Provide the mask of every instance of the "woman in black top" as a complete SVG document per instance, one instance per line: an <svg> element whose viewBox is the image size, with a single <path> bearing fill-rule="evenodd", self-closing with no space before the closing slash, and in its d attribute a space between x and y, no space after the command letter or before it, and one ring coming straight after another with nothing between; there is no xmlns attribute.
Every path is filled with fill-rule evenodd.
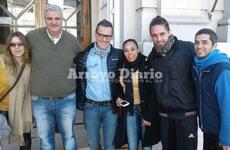
<svg viewBox="0 0 230 150"><path fill-rule="evenodd" d="M150 150L153 144L156 144L159 140L158 136L153 137L152 135L156 134L157 132L151 130L157 126L152 124L159 124L152 121L156 120L157 112L155 108L154 100L154 96L151 92L154 90L151 90L151 80L154 76L154 72L150 69L149 64L146 57L139 52L138 46L137 42L133 39L127 39L123 44L123 61L119 63L119 70L117 76L119 90L118 95L116 101L117 107L125 109L125 117L127 133L128 144L129 150L138 150L139 144L139 138L140 140L143 134L144 138L142 142L142 146L144 150ZM144 126L148 131L144 134Z"/></svg>

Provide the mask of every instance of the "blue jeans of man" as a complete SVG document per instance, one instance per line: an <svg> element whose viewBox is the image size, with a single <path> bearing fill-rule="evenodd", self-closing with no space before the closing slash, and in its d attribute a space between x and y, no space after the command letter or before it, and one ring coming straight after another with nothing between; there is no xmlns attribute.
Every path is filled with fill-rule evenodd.
<svg viewBox="0 0 230 150"><path fill-rule="evenodd" d="M103 141L104 143L104 150L115 150L114 141L115 134L117 125L117 114L115 114L113 113L113 109L111 105L101 106L100 106L93 104L86 103L85 105L84 114L84 120L85 126L87 133L87 140L91 150L99 150L101 149L100 140L100 130L102 126Z"/></svg>
<svg viewBox="0 0 230 150"><path fill-rule="evenodd" d="M60 132L62 138L63 148L65 150L75 150L77 149L77 145L75 136L74 131L74 125L76 117L76 97L75 93L73 93L61 99L51 100L32 96L32 104L33 116L35 120L37 127L38 135L40 139L40 149L43 150L55 150L55 126L56 124Z"/></svg>
<svg viewBox="0 0 230 150"><path fill-rule="evenodd" d="M139 141L142 137L144 134L144 126L142 126L142 118L141 111L139 107L134 106L133 109L133 113L132 115L128 112L126 116L126 123L128 144L128 149L131 150L138 150L139 145ZM152 147L143 147L143 150L152 150Z"/></svg>

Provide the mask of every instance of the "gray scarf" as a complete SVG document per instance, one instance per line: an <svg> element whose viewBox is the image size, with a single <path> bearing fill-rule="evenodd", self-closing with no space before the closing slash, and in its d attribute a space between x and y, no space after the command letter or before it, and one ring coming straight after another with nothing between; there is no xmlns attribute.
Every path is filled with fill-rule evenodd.
<svg viewBox="0 0 230 150"><path fill-rule="evenodd" d="M107 55L110 51L110 46L111 48L110 44L106 49L101 49L98 47L97 46L96 41L94 45L95 50L98 55L103 57L103 56Z"/></svg>
<svg viewBox="0 0 230 150"><path fill-rule="evenodd" d="M164 58L166 56L168 51L170 50L172 46L175 42L174 35L170 35L168 41L162 46L155 46L155 48L156 52L157 52L163 56Z"/></svg>

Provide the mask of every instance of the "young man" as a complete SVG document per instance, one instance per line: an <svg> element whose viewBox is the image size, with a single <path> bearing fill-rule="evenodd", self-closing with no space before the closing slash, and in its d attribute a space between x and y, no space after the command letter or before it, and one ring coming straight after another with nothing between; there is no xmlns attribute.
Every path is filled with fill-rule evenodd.
<svg viewBox="0 0 230 150"><path fill-rule="evenodd" d="M73 57L80 52L80 46L77 38L62 29L63 16L61 7L54 5L48 5L45 11L44 16L46 27L34 30L30 32L26 35L29 44L31 48L31 81L32 103L33 115L37 126L38 134L40 141L40 149L51 150L55 150L55 126L57 126L62 137L63 149L70 150L77 150L77 145L74 133L74 126L76 115L76 98L75 96L76 84L74 79L68 79L69 69L73 68Z"/></svg>
<svg viewBox="0 0 230 150"><path fill-rule="evenodd" d="M154 91L156 95L156 99L158 106L161 128L161 139L163 150L197 150L197 124L196 107L194 83L193 82L191 70L192 70L192 66L193 58L195 54L194 47L192 43L179 40L171 33L167 20L159 16L158 16L151 21L149 29L150 33L154 46L148 58L154 70L155 74L153 81Z"/></svg>
<svg viewBox="0 0 230 150"><path fill-rule="evenodd" d="M193 71L194 79L196 83L196 87L197 101L199 113L199 121L200 127L204 134L204 139L203 150L221 150L223 147L223 150L230 150L230 95L229 91L230 85L230 66L229 59L226 54L221 53L217 48L217 35L213 30L204 28L197 32L195 36L195 47L196 55L194 59L194 64Z"/></svg>
<svg viewBox="0 0 230 150"><path fill-rule="evenodd" d="M114 48L110 43L112 39L113 33L113 28L111 23L107 20L103 20L98 23L96 28L95 35L96 41L90 45L87 49L79 54L74 60L77 65L77 75L78 73L77 82L77 91L78 101L83 103L81 109L84 109L84 120L85 126L87 133L87 139L91 150L100 150L100 128L102 127L103 140L104 144L104 150L114 150L114 140L117 124L117 114L114 113L115 101L115 86L114 81L121 53L121 50ZM78 107L80 107L80 103L78 103Z"/></svg>

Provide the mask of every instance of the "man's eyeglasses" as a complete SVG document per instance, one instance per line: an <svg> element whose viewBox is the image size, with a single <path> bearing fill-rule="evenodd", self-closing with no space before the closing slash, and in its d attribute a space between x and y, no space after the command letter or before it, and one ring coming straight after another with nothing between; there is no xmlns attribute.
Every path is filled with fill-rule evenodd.
<svg viewBox="0 0 230 150"><path fill-rule="evenodd" d="M112 39L112 35L106 35L99 33L96 31L97 35L98 38L102 40L104 39L104 38L108 41Z"/></svg>
<svg viewBox="0 0 230 150"><path fill-rule="evenodd" d="M10 43L9 46L12 47L20 47L25 45L22 43Z"/></svg>

